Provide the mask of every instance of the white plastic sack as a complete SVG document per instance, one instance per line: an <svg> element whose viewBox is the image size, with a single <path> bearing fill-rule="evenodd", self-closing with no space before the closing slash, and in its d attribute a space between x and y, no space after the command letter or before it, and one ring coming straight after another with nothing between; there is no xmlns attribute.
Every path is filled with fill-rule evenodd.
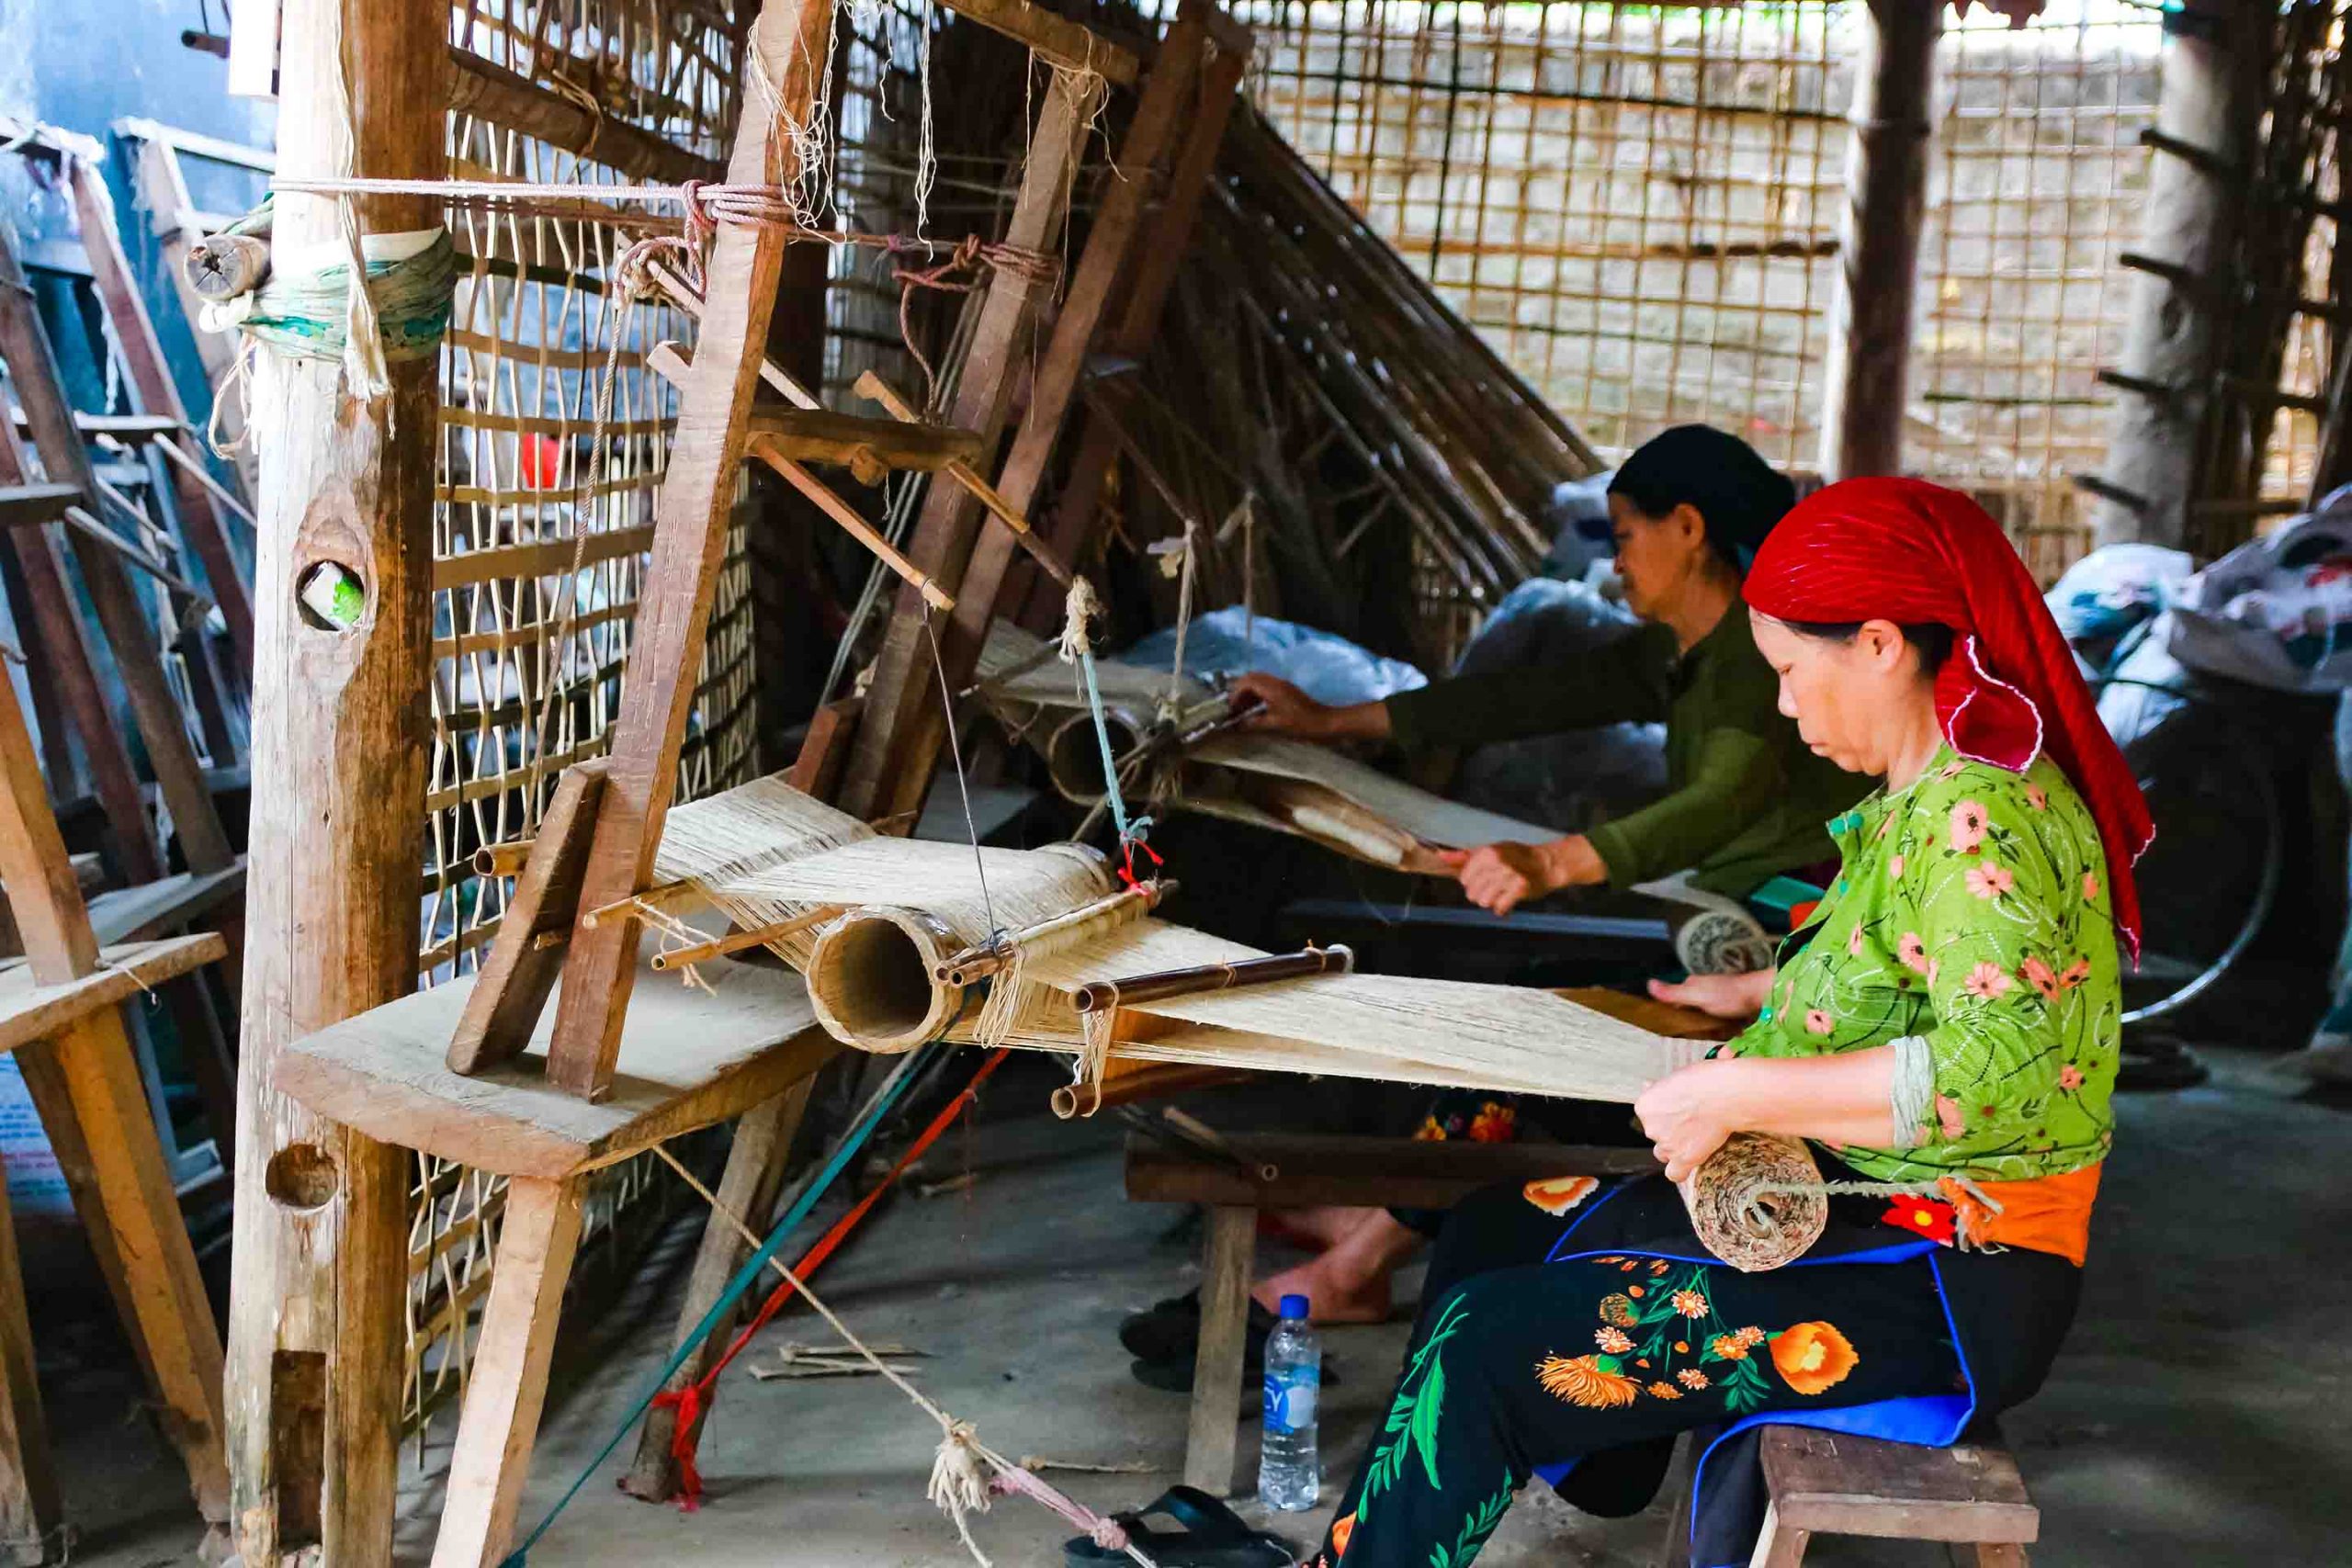
<svg viewBox="0 0 2352 1568"><path fill-rule="evenodd" d="M2165 639L2171 654L2188 670L2285 692L2312 694L2352 689L2352 500L2340 491L2321 512L2295 519L2266 537L2243 546L2188 580L2177 593Z"/></svg>

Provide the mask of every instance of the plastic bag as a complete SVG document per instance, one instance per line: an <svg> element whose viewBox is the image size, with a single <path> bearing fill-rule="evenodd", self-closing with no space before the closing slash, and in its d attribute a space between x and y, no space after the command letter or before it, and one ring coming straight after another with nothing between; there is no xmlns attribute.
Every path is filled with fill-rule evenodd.
<svg viewBox="0 0 2352 1568"><path fill-rule="evenodd" d="M1372 702L1429 683L1426 675L1413 665L1377 655L1335 634L1262 615L1250 620L1241 606L1230 606L1193 618L1183 647L1186 672L1201 677L1264 671L1293 682L1318 701L1334 706ZM1124 662L1165 671L1175 654L1176 632L1168 626L1139 639L1118 656Z"/></svg>
<svg viewBox="0 0 2352 1568"><path fill-rule="evenodd" d="M2181 586L2169 616L2166 642L2172 655L2188 669L2284 692L2312 694L2352 689L2352 498L2338 491L2320 512L2296 518L2265 537L2247 543L2191 577Z"/></svg>
<svg viewBox="0 0 2352 1568"><path fill-rule="evenodd" d="M1541 569L1544 577L1571 581L1586 581L1594 563L1608 558L1613 554L1607 494L1614 468L1580 479L1562 482L1555 487L1543 514L1543 523L1553 537Z"/></svg>
<svg viewBox="0 0 2352 1568"><path fill-rule="evenodd" d="M2147 544L2123 543L2099 547L2071 566L2044 598L2064 636L2098 664L2127 633L2161 615L2194 570L2194 560L2187 552Z"/></svg>

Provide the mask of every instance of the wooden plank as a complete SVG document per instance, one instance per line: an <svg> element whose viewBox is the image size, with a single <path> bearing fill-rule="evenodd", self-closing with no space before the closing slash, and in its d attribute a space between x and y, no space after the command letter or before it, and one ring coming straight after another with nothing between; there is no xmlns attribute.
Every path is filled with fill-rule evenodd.
<svg viewBox="0 0 2352 1568"><path fill-rule="evenodd" d="M1949 1541L2028 1543L2038 1540L2040 1517L2012 1456L2004 1450L1967 1443L1940 1449L1804 1427L1773 1426L1765 1429L1760 1445L1762 1468L1775 1506L1787 1526L1812 1532Z"/></svg>
<svg viewBox="0 0 2352 1568"><path fill-rule="evenodd" d="M85 250L141 410L171 423L162 441L195 461L186 443L187 412L122 246L112 203L102 175L93 166L75 161L69 165L69 175ZM241 686L249 674L254 648L251 595L230 546L226 522L213 495L184 468L175 464L173 483L180 533L203 567L213 602L220 606L236 658Z"/></svg>
<svg viewBox="0 0 2352 1568"><path fill-rule="evenodd" d="M107 639L150 761L191 869L208 872L234 859L161 660L155 630L114 552L77 532L68 537L93 609ZM83 490L89 509L97 505L97 479L62 389L48 334L26 285L12 241L0 232L0 360L5 360L47 472Z"/></svg>
<svg viewBox="0 0 2352 1568"><path fill-rule="evenodd" d="M748 453L780 476L827 517L871 552L933 608L952 612L956 602L932 578L912 563L839 494L786 455L765 435L753 436Z"/></svg>
<svg viewBox="0 0 2352 1568"><path fill-rule="evenodd" d="M937 700L925 667L930 657L920 597L902 592L886 634L876 678L842 786L842 802L865 816L884 814L868 807L884 797L897 735L911 710ZM993 447L1009 418L1014 385L1029 356L1040 301L1029 282L998 274L989 282L949 417L955 425L981 431ZM1059 243L1069 190L1080 158L1089 105L1077 79L1057 73L1030 145L1004 243L1025 249L1050 252ZM964 491L933 485L925 497L910 547L912 558L953 592L982 518L978 504Z"/></svg>
<svg viewBox="0 0 2352 1568"><path fill-rule="evenodd" d="M945 0L947 10L1026 45L1037 58L1069 70L1092 72L1116 85L1132 87L1140 76L1140 62L1136 52L1105 38L1082 24L1059 16L1027 0Z"/></svg>
<svg viewBox="0 0 2352 1568"><path fill-rule="evenodd" d="M409 1155L315 1117L278 1089L277 1068L287 1042L406 993L416 983L418 834L429 749L421 698L430 686L433 478L437 454L438 365L432 356L390 366L390 390L372 400L350 395L340 365L261 355L249 400L259 463L252 765L251 972L243 987L228 1388L237 1548L248 1568L306 1553L339 1568L390 1568L397 1484L407 1268ZM277 146L284 174L437 180L447 174L447 15L416 0L283 0ZM297 613L297 584L322 560L352 567L368 594L360 623L343 632L308 625ZM341 233L343 202L287 192L276 197L272 243L279 261ZM363 233L435 227L443 212L431 196L365 196L351 205Z"/></svg>
<svg viewBox="0 0 2352 1568"><path fill-rule="evenodd" d="M815 1024L804 982L788 971L721 960L702 966L716 995L670 980L647 979L628 1016L624 1043L629 1063L605 1099L590 1103L550 1083L546 1068L552 1021L544 1019L527 1055L471 1077L448 1071L446 1048L476 981L461 979L403 998L293 1043L279 1062L279 1082L301 1107L378 1138L498 1174L555 1179L605 1166L682 1133L741 1115L815 1069L838 1048Z"/></svg>
<svg viewBox="0 0 2352 1568"><path fill-rule="evenodd" d="M1243 1393L1242 1379L1258 1210L1250 1206L1218 1205L1209 1209L1201 1287L1201 1318L1188 1427L1183 1480L1213 1496L1226 1496L1234 1490L1234 1468Z"/></svg>
<svg viewBox="0 0 2352 1568"><path fill-rule="evenodd" d="M100 893L90 901L90 918L96 939L105 944L142 940L176 931L242 901L247 879L247 862L242 858L228 867L202 874L181 873L136 886Z"/></svg>
<svg viewBox="0 0 2352 1568"><path fill-rule="evenodd" d="M68 506L78 504L82 498L79 491L73 486L57 484L13 484L0 490L0 527L40 526L62 520Z"/></svg>
<svg viewBox="0 0 2352 1568"><path fill-rule="evenodd" d="M451 50L453 96L447 108L454 114L476 116L610 167L631 178L673 184L719 179L726 172L721 164L622 120L608 117L471 52L453 46Z"/></svg>
<svg viewBox="0 0 2352 1568"><path fill-rule="evenodd" d="M17 1050L20 1070L72 1190L83 1222L163 1412L165 1436L179 1452L204 1517L217 1525L227 1521L228 1480L222 1450L221 1348L131 1047L117 1011L105 1007L85 1011ZM70 987L101 963L74 871L44 792L31 740L12 692L0 691L0 875L25 946L28 989Z"/></svg>
<svg viewBox="0 0 2352 1568"><path fill-rule="evenodd" d="M1057 312L1050 341L1031 374L1027 405L995 487L1009 506L1024 515L1034 512L1051 453L1078 389L1085 357L1127 264L1158 172L1191 107L1204 43L1207 0L1185 0L1152 69L1116 161L1122 177L1108 182L1091 225L1080 263ZM888 627L843 792L843 807L870 819L919 811L946 728L936 689L932 637L920 605L903 592ZM1012 545L1002 535L978 541L979 508L961 492L935 487L918 525L912 558L958 600L959 609L941 640L939 654L950 690L967 685L980 646L972 627L986 628L998 582L976 583L979 604L962 592L978 543L989 547L988 558L1009 561ZM998 382L1016 361L984 358L976 338L958 396L1005 390ZM953 422L992 434L1001 427L1001 405ZM1054 127L1050 118L1039 133L1041 145Z"/></svg>
<svg viewBox="0 0 2352 1568"><path fill-rule="evenodd" d="M1940 8L1897 0L1871 0L1850 120L1846 200L1841 224L1839 283L1829 314L1830 338L1823 398L1821 468L1826 480L1900 473L1917 254L1925 211Z"/></svg>
<svg viewBox="0 0 2352 1568"><path fill-rule="evenodd" d="M1768 1504L1764 1520L1750 1558L1750 1568L1799 1568L1809 1544L1810 1532L1789 1525L1776 1506Z"/></svg>
<svg viewBox="0 0 2352 1568"><path fill-rule="evenodd" d="M580 1234L582 1195L578 1183L518 1179L510 1183L488 1302L473 1357L451 1459L433 1568L493 1568L507 1553L535 1441L562 1298Z"/></svg>
<svg viewBox="0 0 2352 1568"><path fill-rule="evenodd" d="M215 932L99 949L93 972L72 979L37 985L29 964L0 972L0 1052L11 1051L51 1035L74 1021L115 1005L223 956L226 946Z"/></svg>
<svg viewBox="0 0 2352 1568"><path fill-rule="evenodd" d="M1191 249L1193 232L1249 60L1248 51L1220 48L1201 72L1198 104L1170 170L1165 198L1150 217L1120 314L1104 333L1099 352L1114 357L1142 360L1153 343L1175 278ZM1067 485L1055 510L1054 547L1064 560L1083 558L1119 440L1117 427L1103 409L1089 405ZM1010 559L984 541L976 554L971 578L976 590L1004 581ZM1017 604L1023 595L1018 591L1004 596L1007 604ZM976 635L985 639L985 622Z"/></svg>
<svg viewBox="0 0 2352 1568"><path fill-rule="evenodd" d="M1162 1145L1130 1139L1126 1153L1125 1192L1130 1201L1244 1204L1272 1208L1327 1204L1442 1209L1487 1184L1583 1174L1608 1177L1646 1174L1658 1168L1648 1149L1536 1144L1489 1145L1378 1138L1233 1134L1226 1140L1249 1166L1274 1165L1279 1175L1269 1183L1233 1165L1213 1162Z"/></svg>
<svg viewBox="0 0 2352 1568"><path fill-rule="evenodd" d="M799 1126L813 1081L811 1076L741 1118L716 1194L719 1210L761 1228L776 1201L793 1140ZM672 1349L682 1348L748 1255L747 1246L729 1219L716 1212L708 1217L680 1305ZM656 1407L646 1412L632 1468L619 1483L633 1495L652 1502L667 1501L678 1492L681 1470L672 1451L679 1420L675 1407ZM732 1323L722 1321L664 1386L673 1393L707 1377L731 1336ZM701 1422L688 1436L689 1445L698 1442Z"/></svg>
<svg viewBox="0 0 2352 1568"><path fill-rule="evenodd" d="M535 942L542 933L569 932L573 923L597 807L604 790L606 763L600 758L568 768L559 780L464 1013L448 1046L447 1064L451 1071L469 1076L522 1054L563 967L561 948L543 948Z"/></svg>
<svg viewBox="0 0 2352 1568"><path fill-rule="evenodd" d="M657 509L656 533L610 752L611 765L582 899L591 908L628 896L646 884L676 784L677 768L747 434L746 420L760 377L785 248L784 235L773 229L722 225L713 242L696 359L681 391L678 426ZM790 183L798 161L790 132L809 115L832 13L824 0L775 0L753 21L747 40L747 66L767 85L746 93L728 178L745 185ZM550 1069L553 1082L592 1100L608 1094L634 977L634 926L582 933L569 950Z"/></svg>

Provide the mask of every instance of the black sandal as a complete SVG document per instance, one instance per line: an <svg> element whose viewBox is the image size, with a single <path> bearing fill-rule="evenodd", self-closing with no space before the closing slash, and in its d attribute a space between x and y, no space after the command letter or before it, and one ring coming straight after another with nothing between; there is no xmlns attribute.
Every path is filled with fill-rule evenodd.
<svg viewBox="0 0 2352 1568"><path fill-rule="evenodd" d="M1291 1543L1272 1532L1255 1530L1228 1506L1194 1487L1178 1484L1141 1509L1113 1516L1133 1543L1162 1568L1292 1568L1299 1554ZM1092 1568L1132 1561L1125 1551L1105 1549L1083 1535L1066 1541L1064 1551L1067 1568ZM1141 1521L1155 1515L1167 1517L1182 1529L1172 1531L1149 1529Z"/></svg>

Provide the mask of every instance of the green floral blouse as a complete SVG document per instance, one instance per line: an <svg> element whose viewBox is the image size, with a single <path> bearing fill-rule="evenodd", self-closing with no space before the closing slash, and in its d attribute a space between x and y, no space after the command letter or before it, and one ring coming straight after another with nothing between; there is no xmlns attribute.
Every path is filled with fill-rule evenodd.
<svg viewBox="0 0 2352 1568"><path fill-rule="evenodd" d="M2097 824L2069 782L2045 755L2022 774L1958 758L1946 747L1918 781L1898 793L1880 792L1827 825L1844 857L1840 877L1804 930L1790 940L1766 1010L1727 1049L1742 1055L1785 1057L1862 1050L1912 1039L1924 1043L1934 1082L1911 1147L1841 1149L1846 1161L1875 1180L1930 1180L1949 1173L2004 1181L2062 1174L2102 1160L2112 1140L2111 1098L2120 1041L2120 968Z"/></svg>

